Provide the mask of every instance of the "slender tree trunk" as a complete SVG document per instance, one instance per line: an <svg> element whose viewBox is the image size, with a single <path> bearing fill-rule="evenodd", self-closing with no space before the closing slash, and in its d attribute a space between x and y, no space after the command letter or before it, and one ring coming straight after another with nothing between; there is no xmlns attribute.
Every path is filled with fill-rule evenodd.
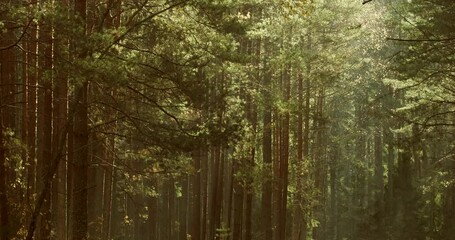
<svg viewBox="0 0 455 240"><path fill-rule="evenodd" d="M221 229L221 222L220 220L222 208L223 186L223 166L221 150L221 146L215 146L212 153L213 155L213 159L214 163L212 167L212 178L213 176L212 185L212 195L211 202L212 200L211 209L210 239L220 239L217 237L217 229Z"/></svg>
<svg viewBox="0 0 455 240"><path fill-rule="evenodd" d="M316 107L316 114L315 125L317 130L315 142L315 175L314 186L317 191L317 198L318 202L314 210L314 216L317 221L319 221L319 226L313 228L313 238L317 240L321 240L325 238L325 229L326 225L325 220L325 213L324 209L325 203L325 183L326 179L325 168L326 162L325 164L324 139L324 130L325 126L323 118L323 110L325 99L324 95L325 91L323 86L321 86L318 92Z"/></svg>
<svg viewBox="0 0 455 240"><path fill-rule="evenodd" d="M56 239L66 239L67 235L67 159L67 148L65 145L62 151L63 158L59 160L56 176L52 184L52 200L53 224L55 228ZM57 74L55 79L53 101L53 122L52 151L54 156L59 148L58 138L63 134L62 130L64 129L68 119L68 78L67 73L63 72L63 69L57 67ZM56 38L59 41L55 43L54 51L57 53L56 55L67 57L63 54L68 46L68 42L59 32L56 28ZM64 1L62 5L68 7L68 2ZM64 61L67 59L63 59L60 61Z"/></svg>
<svg viewBox="0 0 455 240"><path fill-rule="evenodd" d="M35 160L36 156L36 143L35 145L36 137L36 117L37 84L37 62L36 58L37 54L37 26L33 24L30 28L30 33L26 63L27 63L29 67L28 71L27 84L28 82L27 90L28 94L27 95L27 149L28 153L27 158L27 199L29 205L33 200L33 195L36 191L36 164Z"/></svg>
<svg viewBox="0 0 455 240"><path fill-rule="evenodd" d="M280 192L280 203L278 217L278 239L286 239L287 207L288 180L288 176L289 154L289 146L290 124L290 114L287 110L282 117L281 139L280 156L280 185L281 183ZM290 89L291 71L289 66L286 66L283 75L283 94L285 103L289 103L290 97Z"/></svg>
<svg viewBox="0 0 455 240"><path fill-rule="evenodd" d="M300 72L298 75L298 94L297 92L298 100L297 127L297 153L295 177L296 177L296 186L297 186L294 200L293 205L293 210L292 233L291 240L299 240L300 229L301 229L300 225L302 220L303 215L302 206L301 208L302 196L303 166L303 156L302 152L303 138L303 77Z"/></svg>
<svg viewBox="0 0 455 240"><path fill-rule="evenodd" d="M263 82L263 95L264 99L263 120L263 134L262 143L263 159L265 178L262 184L261 215L261 238L265 240L271 240L273 235L272 228L272 183L271 179L272 167L272 109L271 82L272 75L270 67L266 66L264 71ZM268 65L268 60L264 60L265 64ZM267 40L264 45L270 44ZM269 54L266 50L264 54ZM265 49L269 49L267 45Z"/></svg>
<svg viewBox="0 0 455 240"><path fill-rule="evenodd" d="M385 239L384 230L384 178L383 155L382 126L376 128L374 135L374 147L375 169L375 197L374 197L376 205L376 223L378 227L377 235L377 239Z"/></svg>
<svg viewBox="0 0 455 240"><path fill-rule="evenodd" d="M209 230L208 226L209 220L209 211L210 207L209 203L210 203L209 199L211 195L209 189L210 185L209 184L210 179L209 178L209 169L210 169L208 152L205 150L200 150L201 158L201 188L200 192L201 196L201 228L200 232L201 240L208 238Z"/></svg>
<svg viewBox="0 0 455 240"><path fill-rule="evenodd" d="M281 124L282 114L278 113L278 109L274 109L272 115L272 142L273 146L272 155L272 227L273 239L278 239L279 227L279 215L282 199L281 192L282 184L280 176L281 147ZM281 89L282 82L280 77L280 85L274 88L277 88L272 90L275 92Z"/></svg>
<svg viewBox="0 0 455 240"><path fill-rule="evenodd" d="M193 157L194 165L196 172L194 177L193 175L193 208L192 225L192 229L191 233L192 239L202 239L201 232L201 214L202 206L201 201L202 203L201 196L201 159L200 152L203 150L198 150L193 152Z"/></svg>
<svg viewBox="0 0 455 240"><path fill-rule="evenodd" d="M75 110L73 128L73 147L74 155L73 153L72 192L72 198L71 202L72 206L71 216L72 232L72 239L78 240L87 238L87 178L88 156L88 106L87 102L88 84L85 79L83 82L76 85L74 91L77 96L81 96L79 101L73 103ZM82 27L85 35L86 23L86 10L87 4L86 0L77 0L75 3L75 10L81 20ZM81 55L76 57L83 58L86 53L80 53Z"/></svg>
<svg viewBox="0 0 455 240"><path fill-rule="evenodd" d="M188 232L188 218L190 215L188 214L188 210L190 203L189 186L190 180L189 176L184 176L182 180L181 179L182 189L182 194L178 201L179 207L178 205L179 225L179 239L182 240L186 240Z"/></svg>
<svg viewBox="0 0 455 240"><path fill-rule="evenodd" d="M310 80L311 66L309 62L306 63L306 78L304 79L303 73L299 73L298 80L298 103L299 107L298 120L298 128L297 132L298 136L297 145L297 162L298 166L297 170L298 174L297 186L298 186L297 194L295 198L295 212L292 231L292 240L299 240L306 239L307 235L307 221L308 213L305 214L304 209L308 207L306 205L307 201L303 198L305 191L305 186L309 180L309 175L306 168L309 158L310 114L310 96L311 90L310 86L311 82ZM311 48L311 37L309 34L307 46L308 50Z"/></svg>
<svg viewBox="0 0 455 240"><path fill-rule="evenodd" d="M157 240L159 239L158 230L158 199L156 196L152 196L149 198L148 207L148 211L149 219L148 223L149 229L149 238L146 239L149 240ZM151 186L157 186L156 180L152 178L151 182Z"/></svg>
<svg viewBox="0 0 455 240"><path fill-rule="evenodd" d="M96 239L100 239L102 235L102 221L101 221L103 213L103 170L101 166L104 153L103 152L103 145L101 140L95 134L91 134L90 137L88 147L89 160L89 164L87 170L87 196L88 206L87 213L88 233L91 238Z"/></svg>
<svg viewBox="0 0 455 240"><path fill-rule="evenodd" d="M14 112L11 108L13 105L15 91L12 87L14 82L15 70L14 64L15 60L13 49L0 50L0 240L8 240L10 237L10 232L12 228L10 218L8 197L8 169L6 163L7 154L5 134L5 130L13 126L12 118ZM0 40L0 46L8 46L14 38L11 31L8 30L2 37ZM2 17L3 13L0 13L0 17Z"/></svg>
<svg viewBox="0 0 455 240"><path fill-rule="evenodd" d="M244 199L244 193L245 193L244 189L241 184L241 179L239 179L235 177L233 177L233 197L234 201L233 212L233 229L232 231L233 235L233 239L243 240L242 232L243 234L243 215L244 205L243 207ZM240 159L236 159L234 163L234 167L233 174L234 174L240 171L240 165L242 164Z"/></svg>
<svg viewBox="0 0 455 240"><path fill-rule="evenodd" d="M106 164L104 170L103 195L103 213L102 236L102 240L110 240L111 224L111 213L113 210L112 206L113 196L112 192L113 186L114 157L115 141L113 137L105 139L105 144L104 148L105 154L104 153Z"/></svg>
<svg viewBox="0 0 455 240"><path fill-rule="evenodd" d="M72 210L71 214L72 218L72 239L76 240L79 239L83 239L87 237L87 178L88 156L88 145L87 100L87 83L83 83L83 85L77 87L76 94L83 96L80 101L72 104L75 104L74 128L73 127L74 134L74 138L73 142L74 146L74 157L72 179Z"/></svg>
<svg viewBox="0 0 455 240"><path fill-rule="evenodd" d="M245 192L246 197L245 202L245 209L244 226L245 230L244 235L244 240L252 240L253 236L252 225L253 217L252 219L253 207L253 196L254 192L253 187L253 176L248 176L246 183ZM251 140L253 143L250 149L250 153L249 157L247 161L247 169L251 171L255 168L256 148L257 131L258 119L258 106L256 105L254 100L250 97L249 101L247 101L248 105L247 114L248 112L248 118L251 123L253 135ZM250 54L255 54L257 59L253 61L258 70L256 75L256 79L261 79L261 73L259 70L259 57L261 54L261 47L260 40L255 41L251 41ZM252 86L251 87L252 90L257 84L257 82L251 82Z"/></svg>
<svg viewBox="0 0 455 240"><path fill-rule="evenodd" d="M6 175L6 164L5 166L6 158L6 152L4 138L4 133L3 114L4 110L3 106L3 95L0 91L0 149L0 202L3 204L0 204L0 240L9 240L9 217L8 208L9 204L7 198ZM1 80L0 84L2 84ZM3 80L3 75L2 78Z"/></svg>
<svg viewBox="0 0 455 240"><path fill-rule="evenodd" d="M37 137L37 149L38 153L37 158L37 168L39 175L37 179L37 187L39 192L42 192L45 187L46 176L50 170L52 151L52 90L53 92L52 84L53 80L52 65L53 52L52 47L53 43L52 36L52 27L49 22L40 22L39 41L39 58L38 84L42 86L38 90L38 111L37 128L39 129ZM38 219L38 228L37 239L49 239L51 232L51 215L50 211L51 197L51 192L48 192L45 197L40 216ZM46 4L47 0L43 0L40 4Z"/></svg>
<svg viewBox="0 0 455 240"><path fill-rule="evenodd" d="M54 225L57 239L66 239L66 184L67 184L66 180L67 158L61 158L59 164L56 176L53 182L52 200L53 204L53 209L52 207ZM61 132L66 123L67 115L67 90L66 79L62 78L59 78L54 91L54 110L53 114L54 118L53 123L53 151L58 150L58 137L63 133ZM66 156L66 146L63 151L62 155Z"/></svg>

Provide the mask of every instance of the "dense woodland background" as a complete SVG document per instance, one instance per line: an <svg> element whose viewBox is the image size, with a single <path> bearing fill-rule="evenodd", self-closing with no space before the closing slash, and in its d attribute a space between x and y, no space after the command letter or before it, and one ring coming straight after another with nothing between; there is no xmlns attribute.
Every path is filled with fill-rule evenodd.
<svg viewBox="0 0 455 240"><path fill-rule="evenodd" d="M372 0L362 4L361 0L155 0L1 0L0 8L0 239L53 239L254 240L314 239L321 240L401 239L406 240L455 239L455 0Z"/></svg>

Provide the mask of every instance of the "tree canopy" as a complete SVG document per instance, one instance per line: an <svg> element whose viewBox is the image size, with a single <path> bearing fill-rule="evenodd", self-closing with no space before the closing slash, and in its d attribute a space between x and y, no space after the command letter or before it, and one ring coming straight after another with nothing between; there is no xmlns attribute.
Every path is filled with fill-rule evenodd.
<svg viewBox="0 0 455 240"><path fill-rule="evenodd" d="M448 0L351 1L303 0L117 0L33 1L0 1L0 240L19 239L104 239L202 240L403 239L452 239L455 234L455 86L454 82L455 2Z"/></svg>

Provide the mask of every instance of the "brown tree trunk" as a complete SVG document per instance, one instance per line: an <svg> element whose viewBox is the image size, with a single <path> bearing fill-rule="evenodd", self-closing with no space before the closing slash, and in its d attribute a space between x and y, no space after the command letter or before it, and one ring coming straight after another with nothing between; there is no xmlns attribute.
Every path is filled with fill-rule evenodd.
<svg viewBox="0 0 455 240"><path fill-rule="evenodd" d="M193 213L192 220L191 235L192 239L201 239L201 225L203 224L201 221L201 213L202 207L201 200L202 202L201 195L201 153L200 155L201 150L194 150L192 158L193 156L194 165L196 173L193 177L193 189Z"/></svg>
<svg viewBox="0 0 455 240"><path fill-rule="evenodd" d="M210 232L209 239L217 239L217 229L220 229L221 219L220 220L222 207L223 187L223 163L221 159L222 158L221 151L221 146L216 146L212 148L212 159L213 163L212 168L212 178L213 176L212 184L211 211Z"/></svg>
<svg viewBox="0 0 455 240"><path fill-rule="evenodd" d="M15 70L15 56L12 48L11 48L0 51L0 240L9 240L11 228L12 229L10 218L8 197L8 169L6 163L7 154L5 134L5 130L12 127L14 122L13 121L14 111L11 106L14 104L14 96L15 92L13 82L14 84ZM11 31L7 30L6 32L0 41L0 47L6 46L10 45L14 38ZM7 29L10 24L6 24Z"/></svg>
<svg viewBox="0 0 455 240"><path fill-rule="evenodd" d="M72 239L78 240L87 238L87 178L88 156L88 107L87 103L88 85L87 81L85 80L81 83L77 83L74 90L77 102L73 102L74 111L73 134L73 146L72 181L71 206L72 204L71 217ZM75 3L75 12L79 15L81 22L80 22L85 34L86 24L86 14L87 0L77 0ZM78 57L83 58L86 53L80 53Z"/></svg>
<svg viewBox="0 0 455 240"><path fill-rule="evenodd" d="M6 175L6 152L4 138L4 129L5 129L3 115L4 110L3 105L3 95L1 91L0 92L0 150L0 202L3 204L0 204L0 240L9 240L9 217L8 208L9 204L7 198ZM4 74L3 76L4 71L1 72L2 78L3 81ZM4 82L0 81L0 85Z"/></svg>
<svg viewBox="0 0 455 240"><path fill-rule="evenodd" d="M56 239L66 239L67 233L67 165L68 159L66 158L67 148L65 145L61 153L64 157L59 160L56 176L52 184L52 203L53 224L55 228ZM62 132L68 120L68 76L62 69L56 66L57 72L53 92L53 134L52 151L54 156L59 148L58 137L67 134ZM58 56L68 57L63 54L68 46L68 41L63 36L59 34L59 27L57 24L55 33L58 40L55 44L54 50ZM68 2L64 1L62 5L68 7ZM61 59L61 61L65 61L67 59Z"/></svg>
<svg viewBox="0 0 455 240"><path fill-rule="evenodd" d="M272 116L272 140L273 144L272 157L272 203L272 225L273 239L278 239L278 235L279 231L278 227L279 223L279 216L280 208L282 200L281 192L282 184L280 176L281 150L281 126L282 114L277 110L279 109L274 109ZM279 91L282 86L282 81L280 77L280 84L272 91Z"/></svg>
<svg viewBox="0 0 455 240"><path fill-rule="evenodd" d="M304 181L304 171L303 160L304 162L303 153L303 118L304 110L303 87L303 77L302 73L298 73L298 104L297 127L297 148L296 171L296 176L297 186L296 193L293 205L293 214L292 235L291 240L300 240L301 229L302 229L303 210L302 206L303 202L303 186L302 182Z"/></svg>
<svg viewBox="0 0 455 240"><path fill-rule="evenodd" d="M74 153L72 179L72 209L71 213L72 221L72 239L76 240L87 238L87 178L88 156L88 140L87 105L87 83L83 83L83 85L77 87L76 92L77 95L81 96L81 101L73 103L75 110L74 123L73 130L74 134L73 145Z"/></svg>
<svg viewBox="0 0 455 240"><path fill-rule="evenodd" d="M280 192L280 203L278 217L278 239L286 239L287 208L288 186L288 176L289 154L289 146L290 124L290 114L287 110L282 117L282 121L280 149L280 185L281 183ZM284 71L283 78L283 94L285 103L289 103L290 97L290 81L291 76L290 67L286 66Z"/></svg>
<svg viewBox="0 0 455 240"><path fill-rule="evenodd" d="M5 161L6 163L5 146L3 136L4 132L3 131L4 127L3 120L3 109L4 108L0 107L0 201L3 204L0 204L0 240L9 240L9 231L8 208L9 204L7 199L6 176L6 168ZM0 105L1 107L3 103L2 99L4 97L0 94Z"/></svg>
<svg viewBox="0 0 455 240"><path fill-rule="evenodd" d="M317 203L314 209L314 215L315 219L319 222L319 226L313 228L313 239L320 240L324 239L325 229L326 226L325 221L325 213L324 209L325 201L325 183L326 179L325 168L325 155L324 148L325 148L323 140L324 135L323 108L325 99L324 97L325 91L323 86L321 86L318 92L317 101L316 103L315 124L316 131L314 159L315 163L315 173L314 186L317 191Z"/></svg>
<svg viewBox="0 0 455 240"><path fill-rule="evenodd" d="M244 236L244 240L252 240L253 236L252 225L253 217L252 219L253 205L253 196L254 192L253 187L253 176L249 176L246 180L246 185L244 190L245 194L245 206L244 229L245 227ZM247 170L252 171L255 166L256 148L256 144L257 134L256 136L258 121L258 108L251 96L247 102L247 113L249 121L251 122L253 135L251 140L253 143L250 149L250 154L247 160ZM249 52L250 54L254 54L258 57L254 61L255 66L258 70L256 75L256 79L260 79L261 74L259 70L259 57L261 54L261 47L260 40L255 41L251 41L250 44L251 44ZM250 89L254 89L257 83L252 81Z"/></svg>
<svg viewBox="0 0 455 240"><path fill-rule="evenodd" d="M233 210L233 225L232 227L233 239L243 240L242 234L243 232L243 214L244 206L243 208L244 198L244 194L245 192L243 186L242 188L241 180L243 179L239 179L235 177L233 177L233 197L234 201ZM233 174L234 174L240 171L240 165L242 164L240 159L236 159L234 163Z"/></svg>
<svg viewBox="0 0 455 240"><path fill-rule="evenodd" d="M104 153L106 164L104 167L103 195L103 212L102 235L102 240L110 240L111 224L112 201L113 195L112 193L113 183L114 159L115 141L113 137L106 139L104 149L105 153Z"/></svg>
<svg viewBox="0 0 455 240"><path fill-rule="evenodd" d="M101 167L103 156L104 154L102 141L95 134L91 134L90 137L88 146L89 162L87 170L87 199L88 203L87 213L88 233L91 238L96 239L100 239L102 235L102 231L103 201L103 170Z"/></svg>
<svg viewBox="0 0 455 240"><path fill-rule="evenodd" d="M272 75L270 67L268 65L267 58L264 63L268 66L264 68L263 85L264 108L263 111L263 134L262 143L263 159L265 178L262 184L261 215L261 238L265 240L271 240L273 235L272 228L272 183L271 179L272 171L272 109L271 83ZM270 44L267 40L264 44L266 45ZM269 54L266 50L264 54Z"/></svg>
<svg viewBox="0 0 455 240"><path fill-rule="evenodd" d="M37 179L37 186L38 192L43 192L47 175L50 170L51 163L52 149L52 84L53 80L52 65L53 52L52 47L53 42L52 37L52 27L48 21L40 23L38 52L41 59L39 59L38 84L41 86L38 89L38 96L37 129L39 129L37 137L37 171L40 175ZM50 237L51 229L51 215L50 210L51 198L51 194L49 191L44 199L41 211L40 217L38 218L37 239L47 239ZM40 4L46 4L47 0L43 0Z"/></svg>
<svg viewBox="0 0 455 240"><path fill-rule="evenodd" d="M376 224L378 227L378 234L377 239L385 239L384 230L384 182L383 151L383 141L382 126L376 128L374 135L374 147L375 169L375 192L376 218Z"/></svg>
<svg viewBox="0 0 455 240"><path fill-rule="evenodd" d="M149 238L146 239L148 240L158 240L158 212L158 197L156 196L151 196L148 200L148 212L149 218L148 222L149 230L149 234L148 232ZM156 187L157 183L155 179L153 177L151 181L150 180L150 185Z"/></svg>
<svg viewBox="0 0 455 240"><path fill-rule="evenodd" d="M189 186L190 180L189 176L184 176L181 181L182 187L182 194L180 198L178 198L179 200L178 204L179 226L179 239L182 240L186 240L188 232L188 220L189 216L188 211L190 203Z"/></svg>
<svg viewBox="0 0 455 240"><path fill-rule="evenodd" d="M37 58L36 60L37 52L37 26L33 24L30 28L30 34L28 47L27 58L26 62L29 66L27 80L27 149L28 153L27 160L27 199L28 203L33 202L33 195L36 191L36 164L35 160L36 156L36 143L35 145L36 137L36 123L37 115L36 117L37 84Z"/></svg>

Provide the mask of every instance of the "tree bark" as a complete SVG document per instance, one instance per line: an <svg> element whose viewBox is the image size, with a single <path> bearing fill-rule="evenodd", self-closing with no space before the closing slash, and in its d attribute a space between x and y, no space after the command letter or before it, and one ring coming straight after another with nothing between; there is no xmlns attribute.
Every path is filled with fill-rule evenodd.
<svg viewBox="0 0 455 240"><path fill-rule="evenodd" d="M82 96L81 101L74 103L75 111L73 133L74 131L74 138L73 142L74 146L74 157L72 179L72 209L71 213L72 219L72 239L76 240L85 239L87 236L87 180L88 156L88 138L87 105L87 83L83 83L83 86L78 86L76 90L77 94Z"/></svg>
<svg viewBox="0 0 455 240"><path fill-rule="evenodd" d="M290 122L290 113L288 109L283 115L281 121L282 121L281 125L280 152L280 170L279 174L280 180L280 203L278 217L278 230L277 239L286 239L287 207L288 182L289 148ZM282 87L284 102L286 104L288 104L290 99L290 90L291 72L290 66L285 66L283 77L283 83Z"/></svg>
<svg viewBox="0 0 455 240"><path fill-rule="evenodd" d="M38 83L41 86L38 90L38 94L37 129L39 129L37 137L37 171L39 175L37 179L37 190L42 193L45 186L44 182L46 181L45 177L50 170L52 151L52 94L53 74L52 69L53 61L53 50L52 27L50 22L41 22L39 32L39 41L38 50L39 54ZM45 197L40 216L38 219L37 239L49 239L51 232L51 215L50 211L51 201L51 192L49 191ZM48 0L42 0L39 4L46 4Z"/></svg>
<svg viewBox="0 0 455 240"><path fill-rule="evenodd" d="M9 217L8 208L9 204L7 199L6 176L6 152L4 138L3 109L3 107L0 107L0 201L3 204L0 204L0 240L9 240ZM0 106L2 106L3 102L3 93L0 97Z"/></svg>
<svg viewBox="0 0 455 240"><path fill-rule="evenodd" d="M271 240L273 235L272 228L272 182L271 178L272 172L272 108L271 82L272 74L269 66L267 60L263 60L267 66L264 68L263 83L263 90L262 94L264 98L263 121L263 129L262 148L263 154L264 174L265 174L262 185L261 214L261 237L265 240ZM265 41L265 46L271 42ZM269 54L266 50L264 54ZM265 49L269 49L267 45Z"/></svg>
<svg viewBox="0 0 455 240"><path fill-rule="evenodd" d="M202 202L201 195L201 158L200 154L201 150L195 150L192 157L194 162L194 166L196 171L195 175L193 177L193 210L191 234L192 239L201 239L201 212L202 208L201 200Z"/></svg>
<svg viewBox="0 0 455 240"><path fill-rule="evenodd" d="M104 153L106 164L104 167L103 195L103 208L102 239L107 240L112 239L110 238L111 226L111 218L113 195L112 193L113 185L114 157L115 141L113 137L106 139L104 148L105 154Z"/></svg>
<svg viewBox="0 0 455 240"><path fill-rule="evenodd" d="M6 240L10 238L10 232L12 228L10 218L8 197L8 169L6 164L7 154L5 134L7 129L11 129L14 123L13 121L14 111L11 106L14 104L14 95L15 91L13 86L15 74L15 61L16 61L13 49L0 50L0 240ZM0 40L0 46L8 46L14 38L13 33L9 30L7 30ZM6 27L10 26L6 23ZM3 17L1 12L0 17Z"/></svg>
<svg viewBox="0 0 455 240"><path fill-rule="evenodd" d="M62 154L64 157L60 160L55 178L52 184L52 202L53 224L55 229L56 239L67 239L67 159L67 146L64 146ZM63 69L56 65L57 72L53 92L53 124L52 151L55 156L54 152L58 150L58 137L63 134L62 130L63 130L68 118L68 77L66 72L63 72ZM68 46L68 41L60 34L58 29L56 29L55 33L57 41L56 40L54 50L58 56L68 57L63 54ZM68 2L64 1L62 5L68 7ZM57 59L64 62L67 59Z"/></svg>
<svg viewBox="0 0 455 240"><path fill-rule="evenodd" d="M81 96L78 102L73 102L73 106L75 110L73 128L73 147L72 186L71 202L72 206L71 215L72 239L76 240L87 239L87 178L88 156L88 106L87 102L88 86L87 80L84 79L82 83L76 83L75 90L75 94ZM87 0L77 0L75 3L75 10L81 20L80 23L83 29L83 35L86 35L86 14ZM87 53L79 53L80 55L75 57L84 58Z"/></svg>

